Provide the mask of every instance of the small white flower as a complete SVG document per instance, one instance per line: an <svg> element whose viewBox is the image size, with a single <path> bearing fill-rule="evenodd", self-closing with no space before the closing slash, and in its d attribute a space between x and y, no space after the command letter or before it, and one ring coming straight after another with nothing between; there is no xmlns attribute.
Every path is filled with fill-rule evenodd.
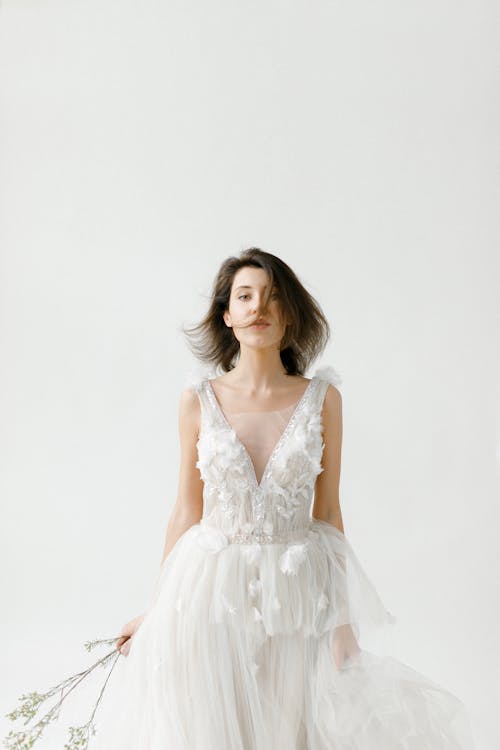
<svg viewBox="0 0 500 750"><path fill-rule="evenodd" d="M217 452L217 457L218 465L223 469L230 469L238 471L242 464L242 451L240 443L235 434L231 431L225 430L220 432L219 450Z"/></svg>
<svg viewBox="0 0 500 750"><path fill-rule="evenodd" d="M291 510L287 510L284 505L276 504L275 507L277 512L284 518L288 520L290 520L294 514L295 513Z"/></svg>
<svg viewBox="0 0 500 750"><path fill-rule="evenodd" d="M230 544L229 543L227 536L219 529L215 527L209 528L200 526L195 538L199 546L213 555Z"/></svg>
<svg viewBox="0 0 500 750"><path fill-rule="evenodd" d="M227 598L224 594L221 594L221 597L223 604L227 611L233 614L236 612L236 608Z"/></svg>
<svg viewBox="0 0 500 750"><path fill-rule="evenodd" d="M255 578L254 578L249 581L248 586L248 590L251 597L256 596L258 592L262 589L262 585L260 580Z"/></svg>
<svg viewBox="0 0 500 750"><path fill-rule="evenodd" d="M259 669L259 665L254 661L252 661L250 665L250 670L254 676Z"/></svg>
<svg viewBox="0 0 500 750"><path fill-rule="evenodd" d="M252 609L254 621L259 622L257 621L262 621L262 615L258 609L256 608L258 607L253 606Z"/></svg>
<svg viewBox="0 0 500 750"><path fill-rule="evenodd" d="M263 522L263 530L265 534L272 534L274 530L274 526L272 522L273 521L267 520Z"/></svg>
<svg viewBox="0 0 500 750"><path fill-rule="evenodd" d="M329 602L329 600L324 593L322 593L319 598L318 603L318 609L322 609L326 608Z"/></svg>
<svg viewBox="0 0 500 750"><path fill-rule="evenodd" d="M289 545L283 554L279 557L279 567L284 574L296 574L299 567L306 557L306 543L300 543L298 544L293 544Z"/></svg>

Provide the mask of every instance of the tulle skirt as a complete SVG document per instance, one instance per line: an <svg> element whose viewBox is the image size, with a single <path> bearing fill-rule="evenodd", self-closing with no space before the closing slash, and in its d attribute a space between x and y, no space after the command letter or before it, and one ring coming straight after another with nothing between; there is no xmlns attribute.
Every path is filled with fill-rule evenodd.
<svg viewBox="0 0 500 750"><path fill-rule="evenodd" d="M312 518L306 536L291 543L229 544L221 532L200 522L183 533L162 565L151 604L125 658L120 656L103 699L101 719L97 713L93 750L471 750L474 746L466 710L457 697L387 653L376 653L365 644L383 643L383 632L396 620L386 609L343 533L330 524ZM333 645L342 625L350 625L361 649L337 668Z"/></svg>

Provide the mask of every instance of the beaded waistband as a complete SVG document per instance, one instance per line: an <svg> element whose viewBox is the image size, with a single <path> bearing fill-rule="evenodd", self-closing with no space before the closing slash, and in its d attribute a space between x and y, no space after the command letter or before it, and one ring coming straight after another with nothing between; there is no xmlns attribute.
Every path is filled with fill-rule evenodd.
<svg viewBox="0 0 500 750"><path fill-rule="evenodd" d="M258 529L248 532L239 532L232 534L227 534L228 543L254 544L277 543L286 543L298 539L302 539L306 537L312 525L311 522L304 527L290 530L282 534L267 534L262 530Z"/></svg>

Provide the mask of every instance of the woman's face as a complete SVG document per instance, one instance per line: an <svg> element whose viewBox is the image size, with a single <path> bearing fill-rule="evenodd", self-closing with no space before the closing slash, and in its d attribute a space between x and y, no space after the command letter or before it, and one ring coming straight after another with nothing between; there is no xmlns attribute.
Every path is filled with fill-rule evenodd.
<svg viewBox="0 0 500 750"><path fill-rule="evenodd" d="M267 310L263 306L269 283L268 275L264 269L247 266L238 270L233 279L228 307L223 316L227 325L233 328L234 335L240 343L255 348L279 348L285 331L285 323L283 319L278 289L274 286L269 298ZM261 321L265 322L264 326L257 324Z"/></svg>

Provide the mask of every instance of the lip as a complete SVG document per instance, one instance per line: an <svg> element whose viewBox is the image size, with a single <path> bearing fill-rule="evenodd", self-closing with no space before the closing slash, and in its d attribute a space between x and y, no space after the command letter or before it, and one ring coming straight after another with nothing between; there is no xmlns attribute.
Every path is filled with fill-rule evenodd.
<svg viewBox="0 0 500 750"><path fill-rule="evenodd" d="M252 327L259 328L264 328L269 326L271 324L264 322L260 323L252 324Z"/></svg>

